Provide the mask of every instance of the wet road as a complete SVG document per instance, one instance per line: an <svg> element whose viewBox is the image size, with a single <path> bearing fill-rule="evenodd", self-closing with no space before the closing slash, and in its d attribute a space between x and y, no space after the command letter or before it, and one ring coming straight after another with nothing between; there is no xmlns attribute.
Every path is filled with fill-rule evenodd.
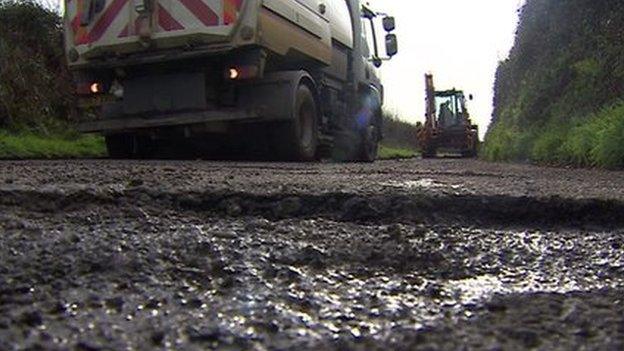
<svg viewBox="0 0 624 351"><path fill-rule="evenodd" d="M624 254L624 173L494 164L464 160L415 160L379 162L375 164L268 164L152 161L148 162L99 160L56 162L0 162L0 350L32 348L97 350L116 349L248 349L252 350L325 349L621 349L624 344Z"/></svg>

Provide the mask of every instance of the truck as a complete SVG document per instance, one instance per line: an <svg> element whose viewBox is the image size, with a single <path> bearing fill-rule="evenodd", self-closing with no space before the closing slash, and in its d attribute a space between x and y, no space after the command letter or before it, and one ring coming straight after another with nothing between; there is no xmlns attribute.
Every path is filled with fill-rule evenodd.
<svg viewBox="0 0 624 351"><path fill-rule="evenodd" d="M435 90L433 74L425 74L426 103L425 124L418 123L416 131L417 142L423 158L435 158L440 150L457 154L463 157L476 157L479 143L478 126L472 122L467 106L465 93L461 90L454 89L439 91ZM473 99L472 95L468 95L469 100Z"/></svg>
<svg viewBox="0 0 624 351"><path fill-rule="evenodd" d="M110 158L140 158L153 156L162 145L172 146L174 151L187 140L197 141L201 152L208 154L234 141L265 145L267 154L283 160L312 162L328 155L340 160L371 162L376 159L378 143L382 138L382 111L384 92L377 69L398 52L395 18L373 10L358 0L65 0L64 36L67 61L72 73L80 105L90 114L77 125L81 133L103 133ZM385 31L385 55L381 55L378 40Z"/></svg>

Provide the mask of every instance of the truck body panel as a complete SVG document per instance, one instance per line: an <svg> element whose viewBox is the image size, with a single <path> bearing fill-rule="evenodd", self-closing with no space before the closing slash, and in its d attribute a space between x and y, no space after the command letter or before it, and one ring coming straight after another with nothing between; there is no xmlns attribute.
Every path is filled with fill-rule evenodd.
<svg viewBox="0 0 624 351"><path fill-rule="evenodd" d="M81 67L89 60L101 57L113 57L135 53L144 54L165 49L178 48L193 51L199 51L211 47L226 49L237 46L258 44L283 55L291 51L295 51L326 65L331 65L330 51L332 40L349 48L354 46L353 31L346 2L339 0L324 2L316 0L154 0L149 4L152 8L143 13L137 11L142 0L66 0L65 23L65 39L67 52L75 50L80 59L68 62L70 66ZM236 40L235 35L243 24L259 35L242 42ZM326 6L325 14L320 14L320 5ZM101 9L93 10L97 3L101 3ZM92 15L85 17L86 11L91 11Z"/></svg>
<svg viewBox="0 0 624 351"><path fill-rule="evenodd" d="M328 23L319 16L315 15L317 20L313 25L311 20L307 25L296 24L291 20L281 15L281 12L276 12L271 8L266 7L260 10L258 21L261 34L260 40L260 44L270 50L282 56L286 59L291 55L295 59L301 59L302 55L305 57L309 57L325 65L331 65L331 46L330 31Z"/></svg>
<svg viewBox="0 0 624 351"><path fill-rule="evenodd" d="M143 12L138 12L139 4L143 1L133 0L66 0L66 24L65 39L68 51L73 48L85 59L106 55L128 53L145 50L147 46L158 49L195 44L204 44L227 41L238 20L242 16L243 4L242 0L154 0L149 3L152 8ZM86 15L87 11L91 11L91 15Z"/></svg>

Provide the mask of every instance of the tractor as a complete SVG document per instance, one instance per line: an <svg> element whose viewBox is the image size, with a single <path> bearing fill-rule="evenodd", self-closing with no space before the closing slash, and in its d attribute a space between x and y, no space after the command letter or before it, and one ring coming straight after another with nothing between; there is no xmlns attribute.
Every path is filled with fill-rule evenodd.
<svg viewBox="0 0 624 351"><path fill-rule="evenodd" d="M472 123L466 104L466 99L463 91L454 89L442 91L435 91L432 74L425 74L426 94L426 119L424 125L420 122L417 126L417 139L423 158L436 158L439 150L448 153L458 154L462 157L476 157L479 143L478 126ZM472 100L472 94L468 98Z"/></svg>

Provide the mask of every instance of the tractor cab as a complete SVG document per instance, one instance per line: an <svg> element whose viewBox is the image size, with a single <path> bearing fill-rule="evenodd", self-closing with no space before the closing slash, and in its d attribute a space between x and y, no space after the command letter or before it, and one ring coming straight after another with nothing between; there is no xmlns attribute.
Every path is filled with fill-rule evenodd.
<svg viewBox="0 0 624 351"><path fill-rule="evenodd" d="M451 128L458 127L463 128L470 123L468 111L466 107L466 103L464 93L461 91L453 89L453 90L435 92L435 101L437 114L438 126L441 128Z"/></svg>

